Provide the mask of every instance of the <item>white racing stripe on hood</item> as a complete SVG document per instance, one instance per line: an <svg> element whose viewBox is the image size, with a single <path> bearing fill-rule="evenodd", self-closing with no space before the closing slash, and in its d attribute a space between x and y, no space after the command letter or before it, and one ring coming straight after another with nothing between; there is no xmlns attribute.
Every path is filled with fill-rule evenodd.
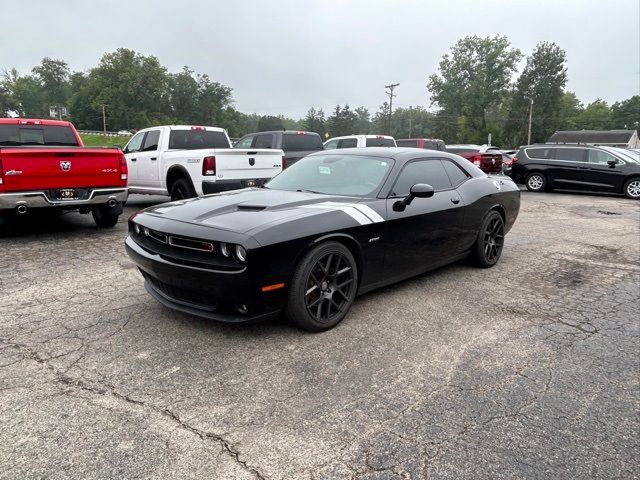
<svg viewBox="0 0 640 480"><path fill-rule="evenodd" d="M334 202L325 202L316 204L303 206L303 208L309 208L333 211L338 210L342 211L350 216L359 223L363 225L382 222L384 219L372 209L365 205L340 203Z"/></svg>

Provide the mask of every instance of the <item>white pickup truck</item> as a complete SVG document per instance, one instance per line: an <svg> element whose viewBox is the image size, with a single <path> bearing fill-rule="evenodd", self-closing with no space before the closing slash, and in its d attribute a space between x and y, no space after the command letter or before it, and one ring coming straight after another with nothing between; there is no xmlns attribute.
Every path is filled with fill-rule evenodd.
<svg viewBox="0 0 640 480"><path fill-rule="evenodd" d="M331 149L377 147L396 147L397 145L394 138L390 136L380 135L350 135L348 136L334 137L327 140L324 144L324 149L327 150Z"/></svg>
<svg viewBox="0 0 640 480"><path fill-rule="evenodd" d="M282 159L285 152L275 149L234 149L225 130L217 127L199 126L181 126L174 125L147 128L138 132L132 137L124 148L129 174L128 188L130 193L171 195L172 200L194 197L200 195L261 185L274 176L282 171Z"/></svg>

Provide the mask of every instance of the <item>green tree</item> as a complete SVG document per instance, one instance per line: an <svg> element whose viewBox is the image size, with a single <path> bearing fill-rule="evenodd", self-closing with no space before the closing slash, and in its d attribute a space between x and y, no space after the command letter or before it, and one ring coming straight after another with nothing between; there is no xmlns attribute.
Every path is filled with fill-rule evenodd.
<svg viewBox="0 0 640 480"><path fill-rule="evenodd" d="M370 132L371 124L369 110L362 106L357 108L353 111L357 117L355 127L355 132L359 134L367 134Z"/></svg>
<svg viewBox="0 0 640 480"><path fill-rule="evenodd" d="M541 42L527 59L525 67L517 81L511 104L509 119L506 125L506 135L511 145L519 145L527 142L529 111L531 106L530 99L533 99L532 112L531 142L535 143L546 141L560 125L560 103L567 80L566 53L554 43L546 42Z"/></svg>
<svg viewBox="0 0 640 480"><path fill-rule="evenodd" d="M460 117L464 117L469 129L464 132L456 132L455 141L484 141L488 132L487 125L487 114L491 108L501 104L510 87L510 79L522 54L518 49L512 48L507 38L503 36L481 38L477 36L468 36L459 40L451 49L451 53L444 56L439 65L439 74L430 76L428 83L432 104L437 104L442 112L440 119L446 122L442 130L451 135L454 126ZM451 143L453 137L449 136L445 140Z"/></svg>
<svg viewBox="0 0 640 480"><path fill-rule="evenodd" d="M640 125L640 95L636 95L628 99L620 102L615 102L611 107L611 127L617 129L638 129Z"/></svg>
<svg viewBox="0 0 640 480"><path fill-rule="evenodd" d="M370 130L373 134L382 134L388 132L389 112L389 103L385 101L380 107L373 117L371 121L371 125Z"/></svg>
<svg viewBox="0 0 640 480"><path fill-rule="evenodd" d="M70 86L69 82L70 76L70 71L67 63L62 60L58 60L45 57L40 64L32 69L33 77L37 79L43 88L43 96L47 109L51 107L59 108L67 105L70 95Z"/></svg>
<svg viewBox="0 0 640 480"><path fill-rule="evenodd" d="M308 111L305 117L302 122L302 129L306 131L315 132L324 138L325 128L325 117L324 113L322 109L318 110L312 107Z"/></svg>
<svg viewBox="0 0 640 480"><path fill-rule="evenodd" d="M433 135L434 121L435 115L421 106L414 106L407 108L398 108L393 111L392 118L392 125L391 134L396 138L431 138Z"/></svg>
<svg viewBox="0 0 640 480"><path fill-rule="evenodd" d="M201 123L199 103L200 90L198 82L193 70L185 66L181 72L170 75L169 83L170 95L170 99L172 110L172 115L178 122L190 124Z"/></svg>
<svg viewBox="0 0 640 480"><path fill-rule="evenodd" d="M281 117L275 116L262 116L258 122L256 131L261 132L259 131L264 131L283 130L284 128L283 122Z"/></svg>
<svg viewBox="0 0 640 480"><path fill-rule="evenodd" d="M580 117L584 108L582 104L578 99L574 92L568 91L564 91L559 102L559 111L558 130L576 130L578 127L578 122L580 121Z"/></svg>
<svg viewBox="0 0 640 480"><path fill-rule="evenodd" d="M358 116L354 111L350 109L349 105L345 105L344 107L337 105L334 110L333 114L327 118L327 131L331 137L349 135L357 133L357 128Z"/></svg>
<svg viewBox="0 0 640 480"><path fill-rule="evenodd" d="M611 111L606 101L597 98L595 101L585 107L584 109L580 114L577 120L577 126L579 129L594 130L602 130L609 129L611 125Z"/></svg>
<svg viewBox="0 0 640 480"><path fill-rule="evenodd" d="M16 69L12 69L4 74L3 83L3 89L7 92L6 97L9 109L14 110L21 116L26 117L48 117L49 112L45 96L45 92L40 82L36 77L28 75L24 76L20 76Z"/></svg>

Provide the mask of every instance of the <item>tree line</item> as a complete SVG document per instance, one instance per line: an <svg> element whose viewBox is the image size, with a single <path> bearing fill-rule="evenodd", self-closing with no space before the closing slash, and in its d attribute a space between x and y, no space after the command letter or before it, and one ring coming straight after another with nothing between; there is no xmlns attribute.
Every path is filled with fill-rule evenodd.
<svg viewBox="0 0 640 480"><path fill-rule="evenodd" d="M72 121L79 129L103 130L103 111L107 130L133 130L155 125L184 123L222 126L234 137L257 131L288 129L314 131L325 137L358 133L391 134L397 138L418 137L438 137L449 143L485 143L489 133L494 145L515 146L526 143L529 113L532 107L532 142L543 142L556 130L626 128L637 128L640 117L640 95L609 105L600 99L584 106L573 92L567 90L566 53L554 43L540 42L527 58L522 73L512 81L523 55L505 36L487 37L468 36L459 40L441 60L438 72L426 80L425 105L395 107L390 117L389 106L385 101L374 114L363 106L338 105L328 113L314 107L310 108L304 118L294 119L281 115L272 116L242 113L235 108L231 88L185 66L180 72L172 73L153 56L146 56L129 49L122 48L102 56L97 66L85 72L72 72L64 60L45 58L27 74L21 74L15 69L5 71L0 82L0 117L13 112L26 117L48 117L50 112Z"/></svg>

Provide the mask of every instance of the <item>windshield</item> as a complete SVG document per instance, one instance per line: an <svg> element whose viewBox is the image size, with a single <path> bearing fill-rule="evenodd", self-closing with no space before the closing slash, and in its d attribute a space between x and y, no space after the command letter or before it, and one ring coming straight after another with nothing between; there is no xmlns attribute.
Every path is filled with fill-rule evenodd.
<svg viewBox="0 0 640 480"><path fill-rule="evenodd" d="M304 158L285 170L266 184L267 188L279 190L296 191L309 191L315 193L351 196L368 196L377 190L381 185L393 163L392 159L362 156L350 154L344 155L315 155Z"/></svg>
<svg viewBox="0 0 640 480"><path fill-rule="evenodd" d="M214 149L217 148L232 148L224 132L198 129L191 130L171 130L169 137L169 149L176 150Z"/></svg>
<svg viewBox="0 0 640 480"><path fill-rule="evenodd" d="M366 140L366 147L395 147L396 145L394 138L377 137L373 138L369 136Z"/></svg>
<svg viewBox="0 0 640 480"><path fill-rule="evenodd" d="M0 125L0 146L48 145L55 146L78 146L78 142L70 126L29 125Z"/></svg>
<svg viewBox="0 0 640 480"><path fill-rule="evenodd" d="M601 147L610 152L623 158L625 161L629 161L635 163L640 163L640 154L632 151L620 148L610 147Z"/></svg>

